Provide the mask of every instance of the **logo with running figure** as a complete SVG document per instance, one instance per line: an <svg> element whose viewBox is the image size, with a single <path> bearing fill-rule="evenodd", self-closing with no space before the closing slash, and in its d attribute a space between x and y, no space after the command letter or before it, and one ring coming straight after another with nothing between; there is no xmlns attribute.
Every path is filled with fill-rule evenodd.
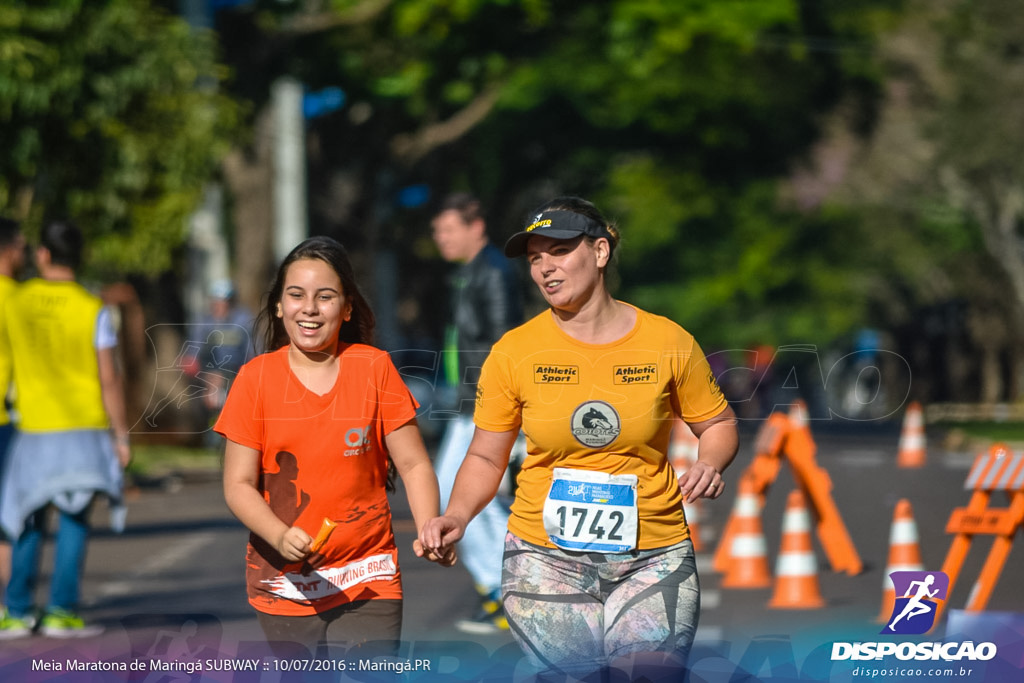
<svg viewBox="0 0 1024 683"><path fill-rule="evenodd" d="M887 624L880 633L885 634L924 634L933 627L939 601L944 601L947 597L949 586L949 578L945 572L909 571L896 571L889 573L895 588L896 599L892 613Z"/></svg>
<svg viewBox="0 0 1024 683"><path fill-rule="evenodd" d="M621 430L620 417L612 406L602 401L587 401L577 407L574 412L571 419L571 426L572 432L577 441L586 446L594 448L606 446L617 438Z"/></svg>

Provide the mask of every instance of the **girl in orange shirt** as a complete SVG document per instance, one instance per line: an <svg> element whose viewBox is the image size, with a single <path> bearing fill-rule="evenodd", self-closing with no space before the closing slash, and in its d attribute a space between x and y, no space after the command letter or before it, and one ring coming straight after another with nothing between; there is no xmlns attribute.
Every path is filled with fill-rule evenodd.
<svg viewBox="0 0 1024 683"><path fill-rule="evenodd" d="M416 404L386 352L370 346L375 318L357 285L345 249L331 238L313 237L298 245L282 262L258 321L265 333L268 352L245 364L236 378L215 429L226 437L224 492L229 509L252 531L247 551L247 584L249 597L268 640L297 642L311 649L324 642L359 643L373 641L392 643L390 655L397 651L402 615L401 581L387 495L391 466L403 480L417 530L438 510L438 484L415 421ZM427 559L453 564L454 552L426 554ZM413 550L424 556L418 540Z"/></svg>

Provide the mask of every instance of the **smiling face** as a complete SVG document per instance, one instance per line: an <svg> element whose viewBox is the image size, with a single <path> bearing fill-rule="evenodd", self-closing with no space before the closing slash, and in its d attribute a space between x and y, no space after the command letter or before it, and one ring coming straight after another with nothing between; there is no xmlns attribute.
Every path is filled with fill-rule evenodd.
<svg viewBox="0 0 1024 683"><path fill-rule="evenodd" d="M530 238L526 250L531 276L549 305L560 311L574 313L583 308L604 285L602 269L607 265L610 254L607 240L603 238L590 242L581 237L569 240L559 240L538 235Z"/></svg>
<svg viewBox="0 0 1024 683"><path fill-rule="evenodd" d="M276 314L282 321L291 345L306 355L336 354L339 343L339 332L343 323L351 319L352 306L345 294L340 277L327 262L317 259L299 259L289 265L285 274L283 288Z"/></svg>

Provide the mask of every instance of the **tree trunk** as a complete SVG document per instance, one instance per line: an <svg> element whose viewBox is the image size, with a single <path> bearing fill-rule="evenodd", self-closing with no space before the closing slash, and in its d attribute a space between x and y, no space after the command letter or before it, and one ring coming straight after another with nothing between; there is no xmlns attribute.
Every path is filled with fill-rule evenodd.
<svg viewBox="0 0 1024 683"><path fill-rule="evenodd" d="M273 173L271 135L272 115L269 108L264 108L257 119L252 147L246 150L236 149L223 162L224 175L231 192L232 218L234 232L233 253L239 301L255 313L259 312L273 273L272 239L273 229Z"/></svg>

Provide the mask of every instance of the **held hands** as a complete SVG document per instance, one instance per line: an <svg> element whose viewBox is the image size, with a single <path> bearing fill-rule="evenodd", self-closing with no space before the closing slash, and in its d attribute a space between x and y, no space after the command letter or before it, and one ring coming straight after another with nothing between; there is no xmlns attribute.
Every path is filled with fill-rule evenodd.
<svg viewBox="0 0 1024 683"><path fill-rule="evenodd" d="M453 566L457 558L455 550L455 543L463 537L467 523L457 517L448 515L431 518L420 530L419 539L414 542L414 551L419 556L446 566Z"/></svg>
<svg viewBox="0 0 1024 683"><path fill-rule="evenodd" d="M437 563L445 567L450 567L455 565L457 561L457 554L454 546L449 546L443 553L436 550L425 550L420 540L417 539L413 541L413 550L417 557L421 557L429 561Z"/></svg>
<svg viewBox="0 0 1024 683"><path fill-rule="evenodd" d="M699 460L689 468L685 474L678 479L684 502L691 503L700 498L716 499L724 492L725 484L720 472L708 463Z"/></svg>

